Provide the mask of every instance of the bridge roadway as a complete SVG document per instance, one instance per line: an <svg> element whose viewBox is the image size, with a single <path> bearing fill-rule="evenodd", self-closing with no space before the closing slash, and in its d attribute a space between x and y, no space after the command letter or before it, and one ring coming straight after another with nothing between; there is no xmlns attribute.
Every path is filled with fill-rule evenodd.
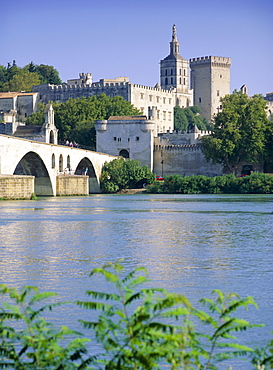
<svg viewBox="0 0 273 370"><path fill-rule="evenodd" d="M99 181L103 164L112 160L117 157L82 149L72 148L67 146L57 145L28 140L5 135L0 135L0 175L28 175L35 176L34 189L36 195L41 195L56 196L56 182L57 176L65 174L65 169L70 168L75 175L82 175L83 169L88 168L89 184L89 193L100 193L100 188Z"/></svg>

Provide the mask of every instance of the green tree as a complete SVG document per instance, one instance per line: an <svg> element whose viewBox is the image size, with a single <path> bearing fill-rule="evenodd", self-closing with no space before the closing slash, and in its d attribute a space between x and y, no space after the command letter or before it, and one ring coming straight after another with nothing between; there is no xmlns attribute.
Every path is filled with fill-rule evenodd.
<svg viewBox="0 0 273 370"><path fill-rule="evenodd" d="M207 121L207 120L200 115L201 111L199 107L198 106L194 106L185 108L182 108L178 106L177 105L174 109L174 127L176 130L187 131L192 130L193 126L197 126L199 130L208 130L212 127L211 126Z"/></svg>
<svg viewBox="0 0 273 370"><path fill-rule="evenodd" d="M59 75L59 72L52 66L41 64L35 66L35 71L40 77L41 83L56 84L61 84L62 82ZM31 64L31 62L29 66L32 68Z"/></svg>
<svg viewBox="0 0 273 370"><path fill-rule="evenodd" d="M255 95L251 98L241 92L235 91L230 95L227 95L221 99L223 110L217 114L214 120L214 125L212 135L202 137L202 149L205 156L208 160L210 159L215 163L223 164L231 173L237 174L238 166L241 161L246 161L256 163L260 161L264 157L265 141L265 130L267 122L265 107L266 103L261 95Z"/></svg>
<svg viewBox="0 0 273 370"><path fill-rule="evenodd" d="M114 193L120 190L128 188L142 188L144 183L149 184L155 181L155 175L149 170L147 166L141 166L139 161L135 160L125 159L121 157L110 162L106 163L103 167L100 181L101 191L105 193Z"/></svg>
<svg viewBox="0 0 273 370"><path fill-rule="evenodd" d="M119 96L111 97L101 94L100 95L87 98L83 97L74 99L68 99L65 103L54 102L53 106L55 114L55 124L59 131L59 138L62 142L64 140L75 141L94 150L95 150L95 120L107 119L111 116L138 115L142 113L134 107L131 103ZM40 111L32 114L27 120L27 124L41 124L45 121L41 121L43 112L46 106L40 106Z"/></svg>
<svg viewBox="0 0 273 370"><path fill-rule="evenodd" d="M4 84L5 88L5 91L30 91L32 90L32 86L41 84L40 83L40 79L38 74L29 72L22 69L20 69L9 81Z"/></svg>
<svg viewBox="0 0 273 370"><path fill-rule="evenodd" d="M183 109L178 106L174 107L174 128L175 130L186 131L188 130L188 122L187 118Z"/></svg>

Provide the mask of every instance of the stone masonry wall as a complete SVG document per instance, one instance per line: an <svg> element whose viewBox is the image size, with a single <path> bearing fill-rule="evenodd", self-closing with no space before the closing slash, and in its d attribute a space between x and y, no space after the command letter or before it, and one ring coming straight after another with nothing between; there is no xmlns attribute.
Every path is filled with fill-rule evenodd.
<svg viewBox="0 0 273 370"><path fill-rule="evenodd" d="M34 176L4 175L0 175L0 198L9 199L30 199L34 191Z"/></svg>
<svg viewBox="0 0 273 370"><path fill-rule="evenodd" d="M88 195L89 193L89 176L65 175L59 175L58 177L57 175L56 191L56 195L58 196L79 195Z"/></svg>
<svg viewBox="0 0 273 370"><path fill-rule="evenodd" d="M213 164L211 161L207 162L202 152L200 144L195 144L191 145L172 145L168 146L156 145L154 147L154 173L159 176L163 175L163 177L167 175L172 175L176 174L184 176L193 175L218 176L223 174L223 169L221 165L217 164Z"/></svg>

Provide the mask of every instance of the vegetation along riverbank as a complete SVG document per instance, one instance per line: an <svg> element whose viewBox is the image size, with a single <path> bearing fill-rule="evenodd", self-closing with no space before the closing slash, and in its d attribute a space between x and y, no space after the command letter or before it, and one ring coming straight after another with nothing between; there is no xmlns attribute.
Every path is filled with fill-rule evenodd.
<svg viewBox="0 0 273 370"><path fill-rule="evenodd" d="M92 354L88 344L89 340L81 334L65 327L57 328L46 320L47 311L64 303L54 303L55 293L41 292L35 287L28 286L21 289L10 288L3 284L0 285L0 294L8 303L1 303L0 338L0 369L109 369L114 370L127 369L137 369L150 370L167 368L172 369L219 369L218 364L235 358L244 359L249 363L249 369L271 369L273 365L273 339L262 348L253 349L237 340L238 333L261 325L252 324L236 315L236 310L257 305L252 297L241 297L234 293L226 294L214 289L212 298L202 298L200 303L204 310L196 309L185 296L157 288L146 288L145 284L148 280L147 269L140 267L128 273L124 271L124 266L118 261L92 270L90 276L98 275L110 284L108 293L90 290L86 292L88 297L86 301L71 302L69 303L91 311L88 321L80 319L79 321L83 328L91 330L102 349L96 354L97 346Z"/></svg>

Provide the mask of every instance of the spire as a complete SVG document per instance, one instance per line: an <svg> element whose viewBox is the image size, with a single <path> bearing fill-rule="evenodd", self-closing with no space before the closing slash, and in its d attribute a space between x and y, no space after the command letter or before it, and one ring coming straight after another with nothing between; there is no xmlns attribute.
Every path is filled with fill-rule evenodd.
<svg viewBox="0 0 273 370"><path fill-rule="evenodd" d="M172 28L172 41L170 43L170 54L173 55L178 55L179 53L179 43L177 39L176 32L176 25L174 24Z"/></svg>

